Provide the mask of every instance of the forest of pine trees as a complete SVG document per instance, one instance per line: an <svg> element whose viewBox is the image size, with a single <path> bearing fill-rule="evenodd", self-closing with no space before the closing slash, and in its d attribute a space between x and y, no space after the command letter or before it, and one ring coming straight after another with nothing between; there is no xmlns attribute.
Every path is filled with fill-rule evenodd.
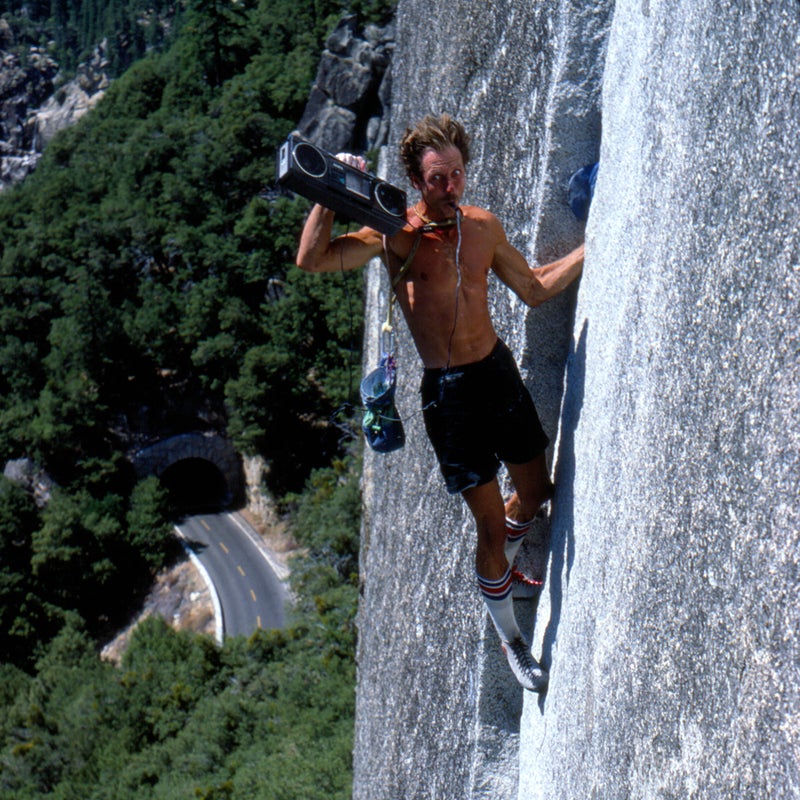
<svg viewBox="0 0 800 800"><path fill-rule="evenodd" d="M27 458L55 481L50 501L42 506L18 486L0 478L0 798L303 798L350 796L359 515L358 442L352 402L359 369L363 275L309 276L291 265L307 202L272 192L275 151L302 113L325 38L344 11L383 21L392 4L325 0L190 0L171 4L157 0L10 0L4 15L25 31L22 41L45 43L66 70L103 38L115 42L118 76L97 108L54 139L31 176L0 196L0 461ZM269 486L305 555L293 565L292 588L297 599L288 628L217 646L208 638L176 632L155 619L138 629L120 667L101 662L98 652L111 627L127 622L134 599L175 555L168 496L155 477L136 482L125 454L133 444L154 435L206 427L229 434L242 453L263 455L270 463Z"/></svg>

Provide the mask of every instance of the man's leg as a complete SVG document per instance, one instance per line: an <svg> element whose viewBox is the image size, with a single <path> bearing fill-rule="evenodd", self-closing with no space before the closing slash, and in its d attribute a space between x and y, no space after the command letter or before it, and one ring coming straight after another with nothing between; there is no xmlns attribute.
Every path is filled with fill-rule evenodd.
<svg viewBox="0 0 800 800"><path fill-rule="evenodd" d="M467 489L462 493L475 521L477 532L476 568L479 574L491 579L499 579L508 567L503 551L505 538L504 507L498 482L496 478L481 485Z"/></svg>
<svg viewBox="0 0 800 800"><path fill-rule="evenodd" d="M506 464L515 491L505 505L505 523L506 531L505 554L509 564L512 564L525 537L531 529L536 513L542 504L553 497L554 489L547 467L546 455L543 453L525 464Z"/></svg>
<svg viewBox="0 0 800 800"><path fill-rule="evenodd" d="M532 519L542 504L554 496L554 486L550 479L545 452L541 454L525 464L506 464L515 491L509 499L505 506L505 513L508 518L519 522L523 522Z"/></svg>
<svg viewBox="0 0 800 800"><path fill-rule="evenodd" d="M520 636L520 631L515 618L511 590L511 576L510 567L504 553L506 533L504 509L500 490L496 477L490 482L465 490L463 496L474 518L477 533L476 570L479 585L486 605L500 636L505 641L510 641Z"/></svg>
<svg viewBox="0 0 800 800"><path fill-rule="evenodd" d="M506 537L505 512L499 485L496 478L488 483L465 490L462 494L474 518L477 531L476 567L479 585L486 606L500 637L512 670L521 684L534 692L543 690L547 684L547 675L531 656L529 646L519 629L513 607L511 569L504 552Z"/></svg>

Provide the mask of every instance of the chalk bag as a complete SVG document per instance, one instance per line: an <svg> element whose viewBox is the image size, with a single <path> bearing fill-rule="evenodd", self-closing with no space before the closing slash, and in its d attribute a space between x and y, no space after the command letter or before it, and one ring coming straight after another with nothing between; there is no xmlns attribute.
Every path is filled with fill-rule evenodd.
<svg viewBox="0 0 800 800"><path fill-rule="evenodd" d="M362 381L360 387L361 399L365 409L362 424L362 430L370 447L378 453L389 453L402 447L405 442L403 425L394 402L396 383L395 371L382 362L380 366L368 374Z"/></svg>

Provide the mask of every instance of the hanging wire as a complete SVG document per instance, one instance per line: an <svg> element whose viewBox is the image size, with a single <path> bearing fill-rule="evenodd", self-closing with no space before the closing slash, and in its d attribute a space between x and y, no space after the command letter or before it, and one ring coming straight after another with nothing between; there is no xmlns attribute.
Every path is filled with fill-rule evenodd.
<svg viewBox="0 0 800 800"><path fill-rule="evenodd" d="M343 248L340 248L340 278L345 291L348 313L348 330L349 344L347 348L349 355L346 360L347 370L347 399L336 408L329 417L329 423L345 433L347 438L356 438L356 433L348 422L340 422L338 418L361 408L361 403L356 401L356 390L353 379L355 350L354 315L352 302L352 293L347 285L347 278L345 269ZM350 232L350 223L348 222L345 235Z"/></svg>
<svg viewBox="0 0 800 800"><path fill-rule="evenodd" d="M460 262L460 253L462 240L461 223L461 209L456 207L457 246L456 244L455 262L457 277L454 306L454 316L453 323L448 342L448 352L445 372L449 369L452 356L452 345L457 325L459 308L460 293L462 281L462 274Z"/></svg>

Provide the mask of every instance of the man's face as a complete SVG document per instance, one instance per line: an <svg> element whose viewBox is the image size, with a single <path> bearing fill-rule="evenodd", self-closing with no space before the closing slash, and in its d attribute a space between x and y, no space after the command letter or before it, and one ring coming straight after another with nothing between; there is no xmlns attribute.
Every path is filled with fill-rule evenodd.
<svg viewBox="0 0 800 800"><path fill-rule="evenodd" d="M466 174L461 153L456 147L452 146L440 151L430 148L424 151L420 163L421 179L413 180L413 185L421 192L422 198L430 214L447 218L455 216L456 210L465 189Z"/></svg>

